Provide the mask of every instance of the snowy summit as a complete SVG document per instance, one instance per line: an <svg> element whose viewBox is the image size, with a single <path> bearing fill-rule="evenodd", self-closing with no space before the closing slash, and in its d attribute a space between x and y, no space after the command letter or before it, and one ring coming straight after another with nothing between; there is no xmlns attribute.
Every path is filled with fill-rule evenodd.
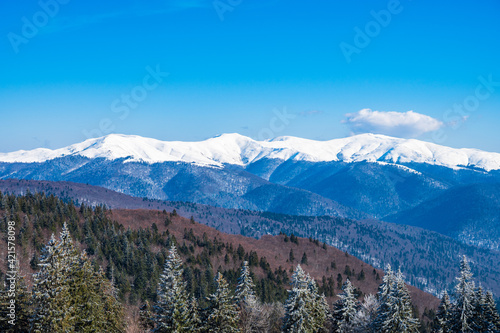
<svg viewBox="0 0 500 333"><path fill-rule="evenodd" d="M237 134L225 134L202 141L194 142L164 141L132 135L111 134L103 137L92 139L66 147L54 150L42 148L26 151L22 150L8 153L0 153L0 162L13 163L30 163L41 162L66 156L81 156L89 158L124 159L128 162L160 163L165 162L183 162L211 166L222 166L226 164L245 166L264 158L273 159L318 162L340 161L347 162L359 162L363 161L401 164L414 162L431 164L454 168L469 167L482 169L487 171L500 169L500 154L473 149L456 149L413 139L402 139L382 135L364 134L326 141L318 141L288 136L280 137L267 141L259 141Z"/></svg>

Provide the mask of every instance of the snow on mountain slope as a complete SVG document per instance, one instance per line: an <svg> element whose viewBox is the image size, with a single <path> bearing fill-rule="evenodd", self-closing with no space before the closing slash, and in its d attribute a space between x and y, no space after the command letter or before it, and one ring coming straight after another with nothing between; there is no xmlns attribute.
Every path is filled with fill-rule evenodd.
<svg viewBox="0 0 500 333"><path fill-rule="evenodd" d="M0 162L12 163L17 162L26 163L41 162L64 156L82 156L90 158L105 158L110 160L123 158L128 162L142 162L151 163L171 161L192 163L209 166L220 166L227 164L244 166L263 158L318 162L338 161L351 162L382 162L400 164L413 162L439 165L452 168L471 167L483 169L487 171L500 169L500 154L471 149L456 149L416 140L395 138L382 135L366 134L326 141L317 141L293 137L279 137L269 141L259 141L237 134L225 134L199 142L163 141L131 135L112 134L107 136L89 140L63 148L54 150L46 149L24 150L8 153L0 153Z"/></svg>

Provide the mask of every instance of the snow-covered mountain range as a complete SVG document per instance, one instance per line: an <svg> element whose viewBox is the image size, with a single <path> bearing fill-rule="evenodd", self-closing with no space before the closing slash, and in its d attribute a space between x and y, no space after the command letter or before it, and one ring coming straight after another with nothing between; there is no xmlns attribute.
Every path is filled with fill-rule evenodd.
<svg viewBox="0 0 500 333"><path fill-rule="evenodd" d="M497 215L500 189L500 154L471 149L456 149L416 140L407 140L380 135L366 134L326 141L317 141L288 136L260 142L238 134L225 134L199 142L168 142L137 136L113 134L54 150L40 149L0 154L0 179L23 179L74 182L95 185L137 197L205 204L213 206L298 215L317 216L327 215L362 219L370 217L429 228L469 243L496 249L500 248L500 220Z"/></svg>
<svg viewBox="0 0 500 333"><path fill-rule="evenodd" d="M91 139L63 148L52 150L43 148L27 151L22 150L8 153L0 153L0 162L13 163L39 163L61 157L76 156L91 158L104 158L109 160L124 159L128 162L160 163L165 162L184 162L204 166L214 166L233 165L246 166L262 159L274 159L313 162L379 162L397 164L420 163L442 166L455 169L460 168L476 168L488 171L500 169L500 154L473 149L456 149L413 139L402 139L381 135L365 134L326 141L318 141L288 136L280 137L267 141L259 141L237 134L225 134L199 142L164 141L132 135L111 134L100 138Z"/></svg>

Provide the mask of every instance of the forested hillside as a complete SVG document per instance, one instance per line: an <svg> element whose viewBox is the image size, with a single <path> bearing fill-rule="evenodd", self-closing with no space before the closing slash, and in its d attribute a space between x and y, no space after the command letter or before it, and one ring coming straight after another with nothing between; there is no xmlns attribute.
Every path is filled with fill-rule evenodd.
<svg viewBox="0 0 500 333"><path fill-rule="evenodd" d="M223 208L190 203L153 200L133 197L99 187L76 183L18 180L0 180L0 190L23 195L26 191L51 193L67 200L95 206L101 204L114 208L139 208L171 211L175 208L179 215L188 218L193 216L196 221L226 233L239 234L257 238L270 234L277 235L282 232L303 237L312 237L349 253L378 268L384 268L387 264L401 268L407 279L412 285L436 294L454 286L458 268L449 262L457 262L461 255L467 255L474 263L472 270L475 276L481 276L483 286L493 291L496 298L500 293L500 266L495 263L500 262L500 252L467 245L438 233L414 227L369 220L358 221L332 217L306 217ZM131 223L131 227L135 228L137 224Z"/></svg>
<svg viewBox="0 0 500 333"><path fill-rule="evenodd" d="M386 217L387 221L416 226L437 232L460 240L465 243L500 250L500 216L499 212L500 202L500 183L482 183L455 187L409 210L401 212L393 216Z"/></svg>
<svg viewBox="0 0 500 333"><path fill-rule="evenodd" d="M226 234L179 216L176 212L145 210L108 210L102 207L74 206L55 197L41 194L27 194L21 197L1 194L0 199L0 229L5 236L9 220L16 224L17 250L20 261L20 270L30 286L33 282L30 274L38 271L42 251L53 233L58 233L66 221L70 233L80 249L86 251L95 266L101 266L107 279L114 281L120 301L127 305L130 320L136 320L137 309L144 301L155 301L158 281L170 246L176 245L186 265L183 275L187 282L187 291L197 297L203 307L205 298L214 292L213 278L219 270L235 289L239 269L243 261L247 260L255 282L255 289L258 299L263 303L285 302L293 270L298 263L318 282L319 292L325 294L330 304L341 290L343 284L349 277L355 289L357 297L376 292L384 273L346 253L312 239L307 239L284 235L262 237L259 241L251 238ZM432 310L437 307L438 299L410 286L412 298L421 316L432 317ZM2 256L1 277L4 278L7 266L6 258ZM5 254L5 240L1 245Z"/></svg>
<svg viewBox="0 0 500 333"><path fill-rule="evenodd" d="M384 333L387 329L410 332L425 332L451 326L450 332L463 331L464 327L478 327L495 331L499 324L492 295L475 286L469 266L464 256L454 304L445 293L436 314L437 299L404 283L404 274L390 270L386 275L356 258L311 238L307 240L293 235L265 236L259 240L226 234L181 217L175 212L144 210L108 210L103 207L74 206L55 197L28 193L24 196L5 195L0 192L0 229L4 235L4 244L14 236L19 263L17 269L14 261L4 259L0 276L6 279L6 290L0 292L0 325L5 332L52 332L79 331L136 332L161 330L181 332L236 332L239 328L244 332L310 332L323 331L364 332L368 329ZM16 329L8 325L9 299L16 299ZM12 288L12 270L17 270L16 283ZM468 311L462 316L462 308Z"/></svg>

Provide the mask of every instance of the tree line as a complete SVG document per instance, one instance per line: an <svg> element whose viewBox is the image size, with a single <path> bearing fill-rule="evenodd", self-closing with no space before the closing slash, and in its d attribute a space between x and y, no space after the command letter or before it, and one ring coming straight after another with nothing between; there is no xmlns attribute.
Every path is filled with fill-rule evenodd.
<svg viewBox="0 0 500 333"><path fill-rule="evenodd" d="M28 200L3 196L0 200L1 208L10 208L8 218L15 220L22 226L19 235L20 242L41 243L40 226L44 224L50 229L65 216L72 217L69 224L63 223L58 240L53 235L46 244L41 246L40 255L33 257L32 264L38 268L33 276L31 291L22 275L17 275L16 294L16 327L8 324L8 285L0 294L0 332L126 332L126 327L123 303L133 300L120 288L127 287L129 296L132 290L146 290L144 296L153 294L143 279L137 278L137 271L150 271L155 266L148 249L152 243L168 249L163 256L162 267L155 282L153 297L141 297L140 323L145 331L156 332L407 332L417 332L422 326L413 312L410 297L401 272L387 268L377 295L365 295L362 301L358 301L358 295L348 278L342 285L342 292L335 304L328 304L317 283L298 265L289 280L285 272L265 271L276 280L289 285L281 302L262 297L265 286L255 282L251 267L267 267L266 262L240 247L229 251L229 245L205 238L197 238L187 229L183 238L206 248L206 255L193 256L189 246L177 242L173 236L160 235L157 230L132 232L123 230L118 224L109 223L102 208L91 209L81 205L80 212L85 218L84 228L78 228L75 217L77 213L73 207L50 197L35 196ZM500 322L492 294L474 285L467 259L463 256L456 288L452 295L444 294L433 325L436 332L499 332ZM243 262L239 272L218 269L214 275L210 270L195 272L181 260L179 252L186 253L186 261L195 261L210 266L209 253L221 253L223 247ZM116 274L137 265L130 273L136 276L132 283L117 284ZM126 263L124 267L114 264L102 270L97 259L100 256ZM33 225L27 223L15 212L31 210L37 217ZM73 234L80 239L86 239L87 249L81 252L72 239ZM36 234L36 238L25 238L30 233ZM135 245L138 250L137 256L132 249ZM170 223L167 213L164 224ZM206 284L201 290L198 281ZM100 233L110 237L97 238ZM116 242L122 246L116 251ZM41 214L45 211L55 215Z"/></svg>
<svg viewBox="0 0 500 333"><path fill-rule="evenodd" d="M298 265L293 274L285 303L262 304L256 296L255 287L247 260L243 262L234 293L223 275L219 271L214 278L215 291L206 297L206 306L202 307L198 299L188 292L183 273L184 265L175 245L171 245L157 288L157 301L144 303L140 311L140 323L144 331L155 333L172 332L191 332L195 333L276 332L310 333L321 332L372 332L376 333L419 332L420 323L413 313L410 294L400 270L394 273L389 265L377 295L366 295L360 303L348 278L344 283L338 300L330 307L324 294L320 294L315 280ZM31 292L27 287L23 277L18 274L15 292L16 316L15 326L9 321L10 288L5 288L0 294L0 329L4 332L126 332L123 306L119 301L114 279L108 280L101 269L92 265L85 251L80 252L73 242L66 222L57 240L52 236L46 245L39 260L40 271L34 274L34 282ZM453 303L448 294L444 293L434 324L435 332L500 332L500 317L491 293L475 287L467 259L464 255L461 261Z"/></svg>
<svg viewBox="0 0 500 333"><path fill-rule="evenodd" d="M208 297L209 305L205 308L199 307L197 300L188 296L182 276L182 261L178 255L175 247L171 247L158 289L159 300L153 305L146 303L141 309L141 324L149 332L291 332L295 333L338 332L410 333L419 332L420 323L413 313L410 294L399 269L395 274L389 265L377 295L366 295L362 303L358 301L351 283L348 278L342 287L343 291L331 309L324 294L320 295L315 281L298 264L292 277L291 287L284 305L277 304L265 305L259 302L255 296L254 287L247 261L243 263L234 296L230 293L228 284L220 272L215 279L216 291ZM475 289L467 259L464 255L461 262L460 271L456 288L456 301L452 304L447 293L444 294L434 325L435 332L449 333L454 332L500 332L500 318L495 306L491 292L484 293L481 288Z"/></svg>

